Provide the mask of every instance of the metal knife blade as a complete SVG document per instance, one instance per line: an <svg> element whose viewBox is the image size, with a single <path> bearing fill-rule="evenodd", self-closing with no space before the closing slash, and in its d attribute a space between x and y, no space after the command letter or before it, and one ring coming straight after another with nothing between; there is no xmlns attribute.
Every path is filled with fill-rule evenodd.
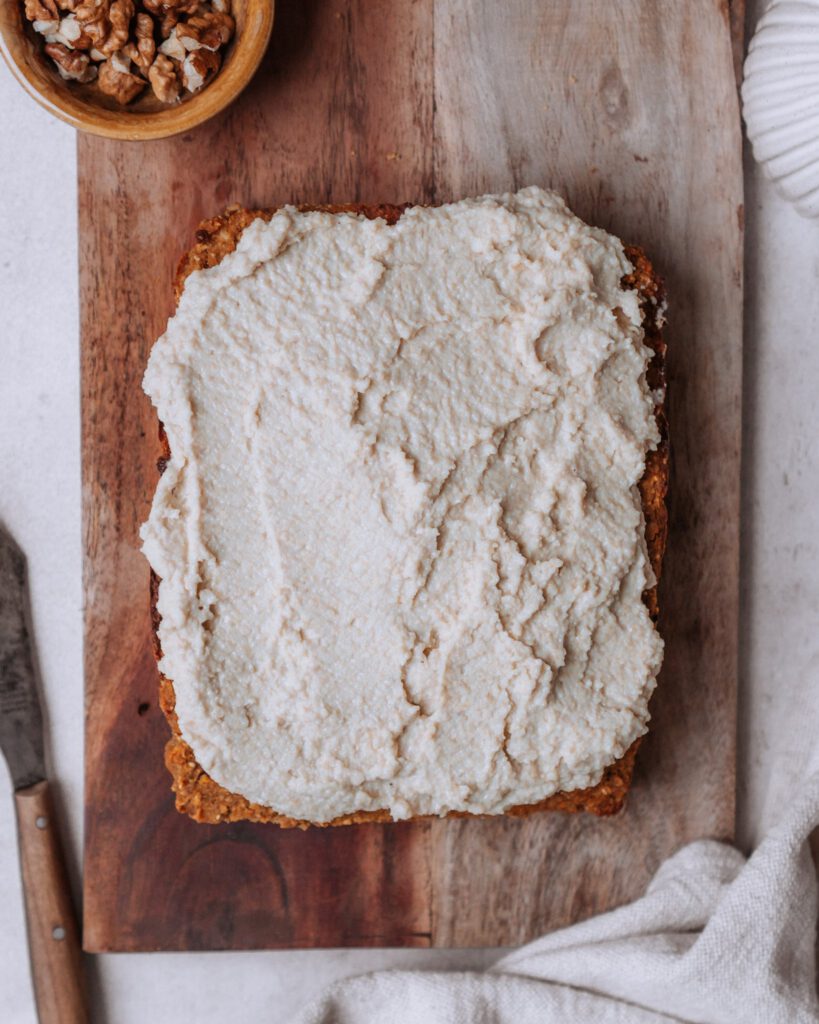
<svg viewBox="0 0 819 1024"><path fill-rule="evenodd" d="M27 621L27 594L25 557L10 535L0 525L0 747L7 761L15 790L27 787L45 778L43 727L42 715L36 683L33 655Z"/></svg>

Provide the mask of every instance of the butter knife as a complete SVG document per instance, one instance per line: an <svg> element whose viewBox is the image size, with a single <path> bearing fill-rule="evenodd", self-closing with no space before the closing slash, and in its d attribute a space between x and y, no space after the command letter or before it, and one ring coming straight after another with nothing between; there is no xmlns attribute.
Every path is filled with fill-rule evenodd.
<svg viewBox="0 0 819 1024"><path fill-rule="evenodd" d="M26 567L24 555L6 531L0 527L0 747L7 761L14 791L30 957L39 1024L87 1024L88 1018L83 985L79 934L45 769L43 726L27 619Z"/></svg>

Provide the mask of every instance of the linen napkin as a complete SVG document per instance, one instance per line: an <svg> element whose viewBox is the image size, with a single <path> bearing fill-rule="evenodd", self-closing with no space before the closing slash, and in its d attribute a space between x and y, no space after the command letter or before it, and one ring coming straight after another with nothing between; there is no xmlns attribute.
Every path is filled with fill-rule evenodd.
<svg viewBox="0 0 819 1024"><path fill-rule="evenodd" d="M819 824L819 773L812 776L791 808L748 860L730 845L700 840L682 848L662 865L642 898L627 906L545 936L513 952L484 973L386 971L349 979L336 984L297 1017L294 1024L531 1024L603 1022L607 1024L655 1024L672 1020L707 1024L810 1024L819 1022L816 982L817 881L809 843L810 832Z"/></svg>

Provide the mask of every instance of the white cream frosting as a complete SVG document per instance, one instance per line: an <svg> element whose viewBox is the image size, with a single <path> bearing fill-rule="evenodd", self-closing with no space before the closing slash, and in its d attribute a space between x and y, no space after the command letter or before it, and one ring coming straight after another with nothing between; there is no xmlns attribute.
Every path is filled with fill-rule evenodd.
<svg viewBox="0 0 819 1024"><path fill-rule="evenodd" d="M644 730L663 647L641 598L652 582L638 489L647 451L658 443L637 295L620 284L630 265L618 240L579 221L555 194L529 187L517 193L407 211L395 226L349 214L301 213L290 207L248 225L234 254L188 278L177 312L152 351L144 382L168 434L172 454L142 533L145 554L160 578L162 670L174 683L181 732L209 776L229 790L293 817L323 822L354 811L387 808L395 818L455 810L492 813L595 782Z"/></svg>

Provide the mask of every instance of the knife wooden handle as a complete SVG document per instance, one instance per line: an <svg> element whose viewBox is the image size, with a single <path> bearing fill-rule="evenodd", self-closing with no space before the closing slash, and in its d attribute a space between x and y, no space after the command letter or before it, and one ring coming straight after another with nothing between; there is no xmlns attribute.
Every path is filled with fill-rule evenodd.
<svg viewBox="0 0 819 1024"><path fill-rule="evenodd" d="M87 1024L88 1014L83 984L81 955L77 922L73 909L65 864L57 830L52 798L46 780L15 792L15 798L32 975L40 1024Z"/></svg>

